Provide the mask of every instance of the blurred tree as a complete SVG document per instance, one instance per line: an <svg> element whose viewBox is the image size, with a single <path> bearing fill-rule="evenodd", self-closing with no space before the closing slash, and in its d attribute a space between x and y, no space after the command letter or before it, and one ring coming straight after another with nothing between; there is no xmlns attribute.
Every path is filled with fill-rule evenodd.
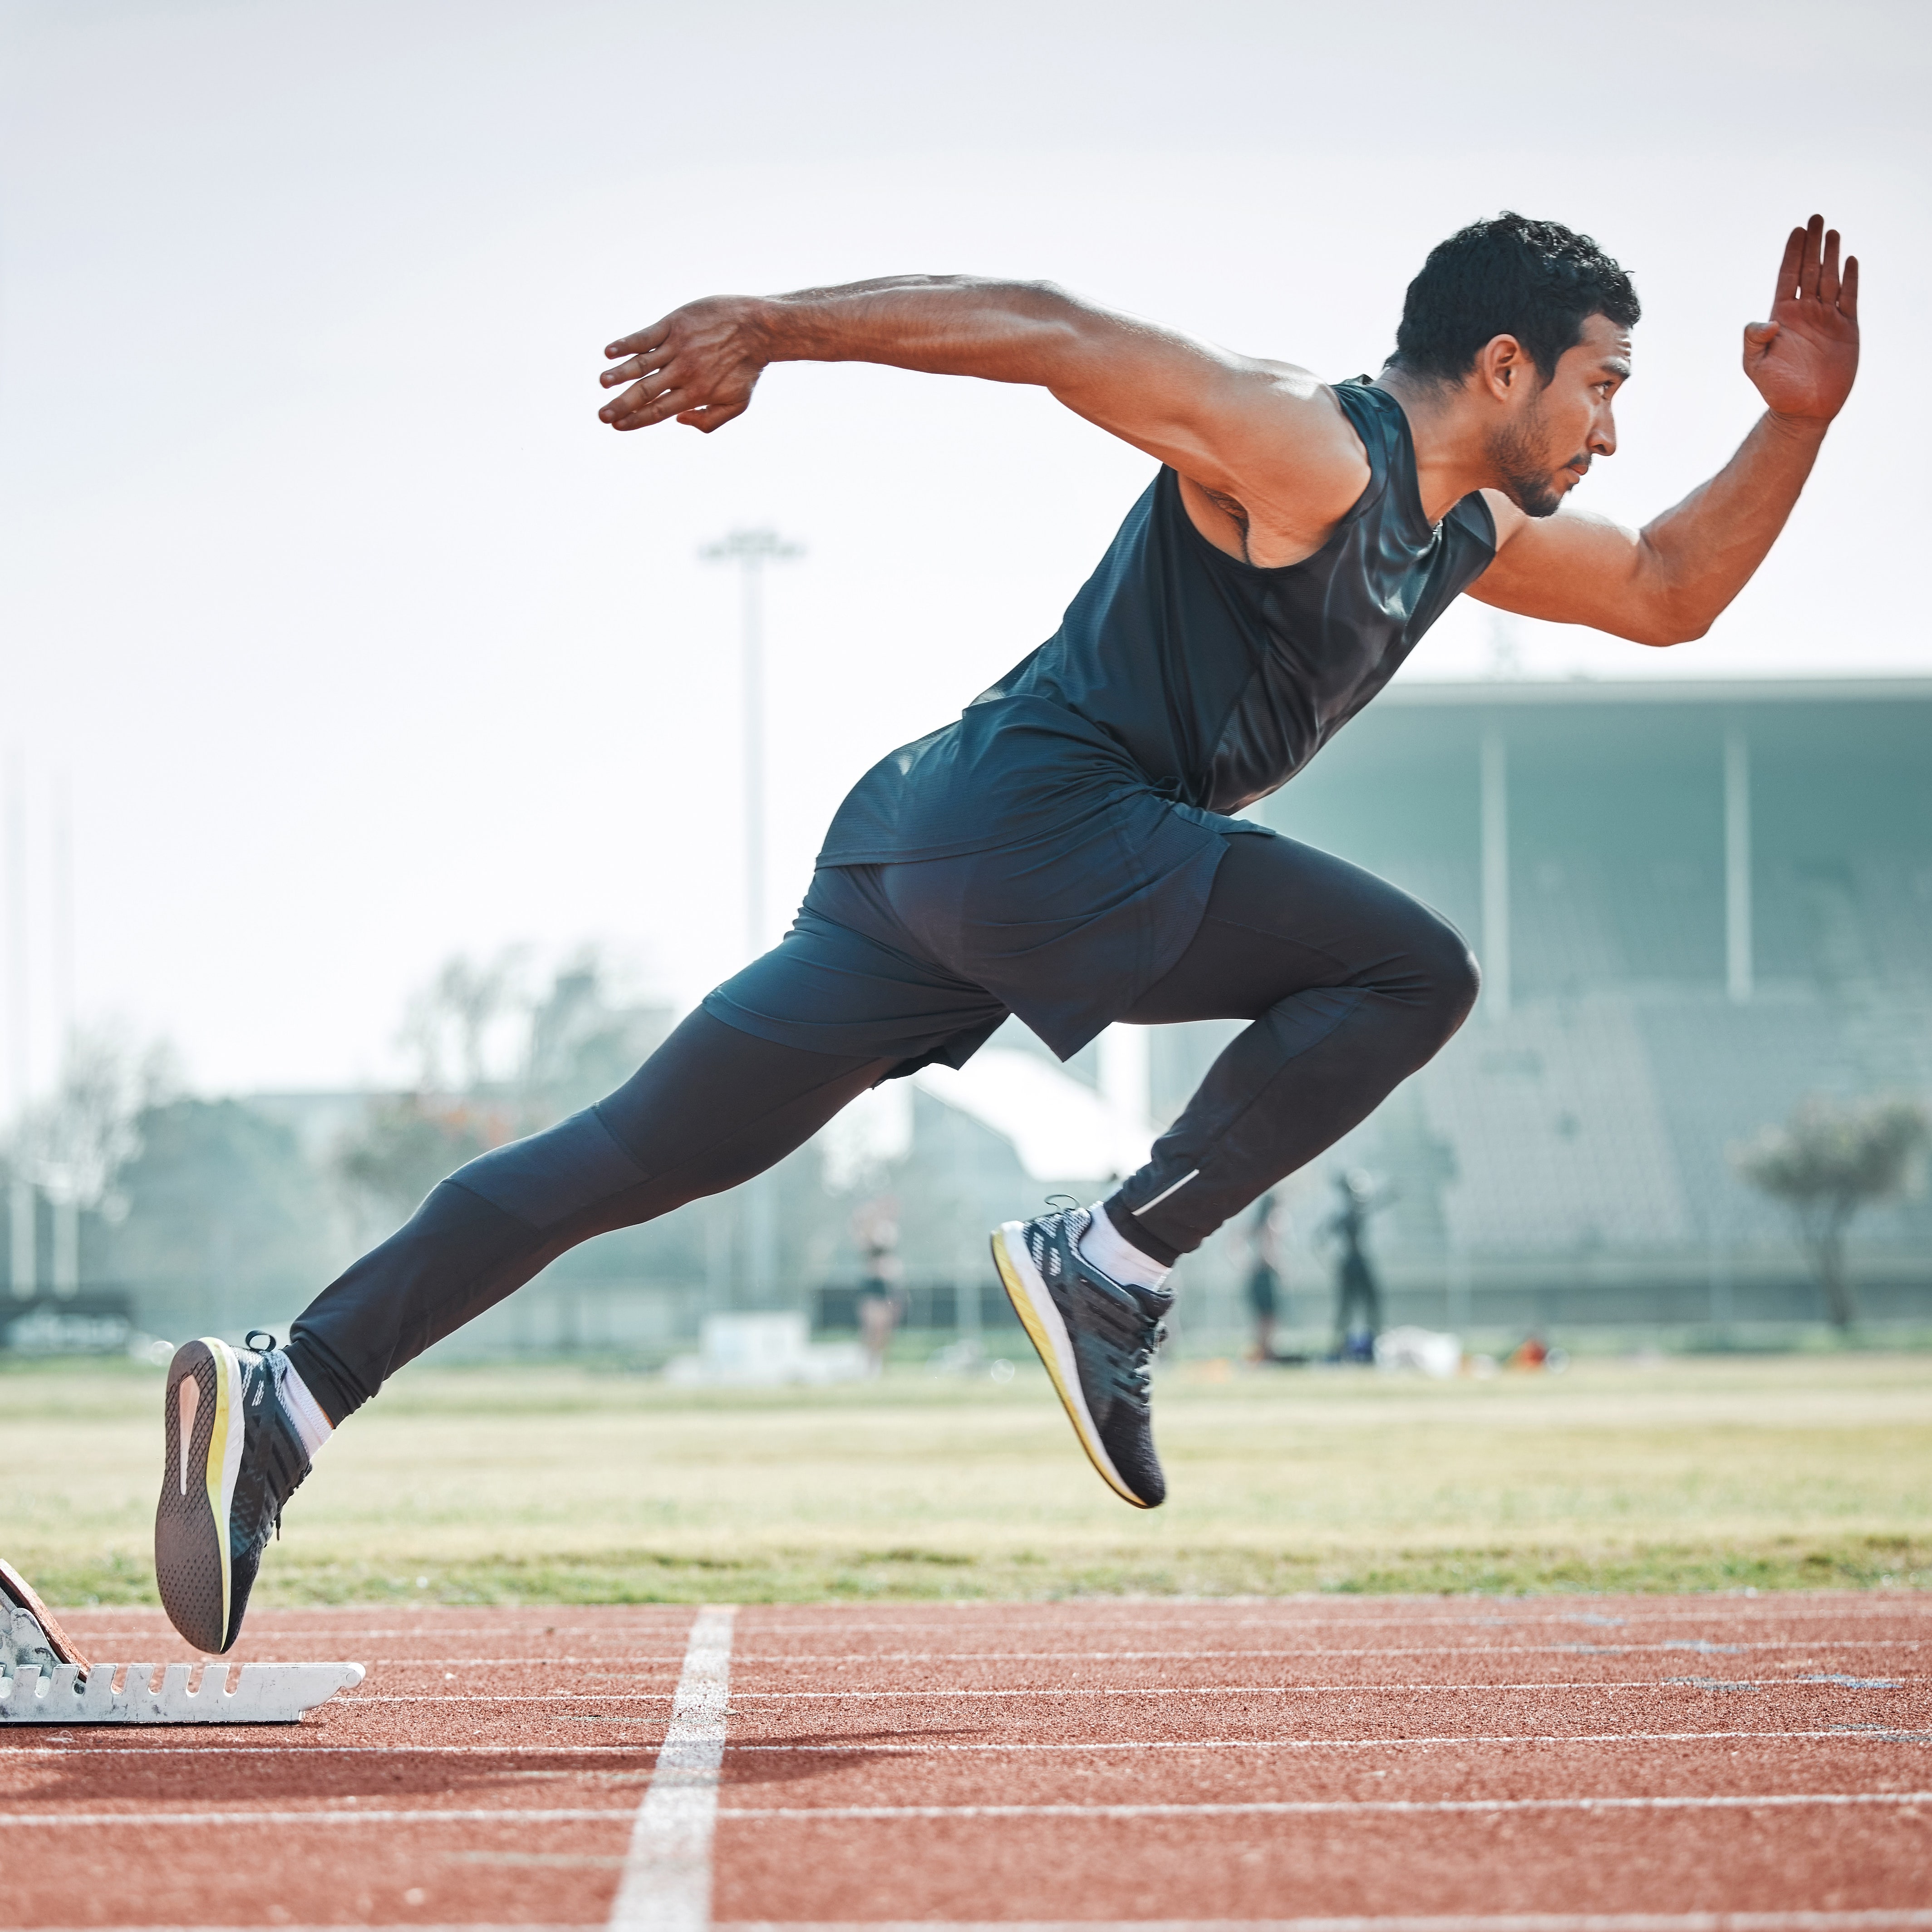
<svg viewBox="0 0 1932 1932"><path fill-rule="evenodd" d="M555 974L550 990L530 1011L523 1085L532 1116L547 1123L590 1106L628 1078L663 1040L670 1028L670 1009L655 1004L619 1004L613 996L609 968L596 954L586 952L564 965Z"/></svg>
<svg viewBox="0 0 1932 1932"><path fill-rule="evenodd" d="M141 1150L137 1120L146 1110L161 1105L178 1091L180 1080L171 1048L158 1042L142 1050L117 1028L77 1029L68 1041L58 1086L51 1097L29 1111L17 1129L9 1156L52 1196L118 1221L126 1205L114 1187L120 1172Z"/></svg>
<svg viewBox="0 0 1932 1932"><path fill-rule="evenodd" d="M418 1060L415 1084L418 1090L472 1093L514 1079L530 1004L523 982L528 949L518 946L505 949L487 964L456 955L446 962L430 985L410 998L400 1038Z"/></svg>
<svg viewBox="0 0 1932 1932"><path fill-rule="evenodd" d="M201 1286L224 1294L272 1297L315 1278L325 1264L328 1232L326 1199L293 1133L236 1101L178 1099L143 1108L132 1124L140 1150L120 1166L114 1185L126 1205L119 1223L99 1229L106 1278L145 1286Z"/></svg>
<svg viewBox="0 0 1932 1932"><path fill-rule="evenodd" d="M460 1096L449 1099L418 1092L372 1100L363 1123L338 1146L334 1160L338 1174L353 1194L363 1198L387 1226L400 1225L438 1182L474 1157L517 1136L516 1115L506 1106Z"/></svg>
<svg viewBox="0 0 1932 1932"><path fill-rule="evenodd" d="M338 1177L379 1237L404 1220L437 1182L478 1154L539 1129L598 1099L632 1074L669 1030L669 1010L614 1000L608 968L592 952L580 955L559 969L541 997L526 989L523 949L509 949L486 965L458 956L410 1002L401 1038L417 1061L411 1090L372 1101L362 1122L337 1146L334 1164Z"/></svg>
<svg viewBox="0 0 1932 1932"><path fill-rule="evenodd" d="M1831 1320L1842 1332L1855 1318L1854 1299L1844 1264L1848 1226L1862 1208L1898 1196L1912 1178L1914 1158L1928 1135L1924 1110L1907 1099L1882 1098L1842 1104L1815 1096L1801 1103L1782 1128L1767 1128L1750 1143L1732 1151L1733 1165L1743 1178L1792 1209L1801 1241L1825 1290Z"/></svg>

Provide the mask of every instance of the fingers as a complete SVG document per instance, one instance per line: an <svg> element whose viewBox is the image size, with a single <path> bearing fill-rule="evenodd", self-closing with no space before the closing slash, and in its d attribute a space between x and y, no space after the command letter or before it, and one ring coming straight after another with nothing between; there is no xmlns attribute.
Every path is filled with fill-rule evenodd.
<svg viewBox="0 0 1932 1932"><path fill-rule="evenodd" d="M1790 232L1782 256L1774 289L1773 306L1792 298L1798 290L1807 231L1802 228L1795 228Z"/></svg>
<svg viewBox="0 0 1932 1932"><path fill-rule="evenodd" d="M1856 256L1848 256L1846 260L1838 296L1838 307L1841 314L1854 323L1857 319L1858 280L1858 262Z"/></svg>
<svg viewBox="0 0 1932 1932"><path fill-rule="evenodd" d="M1818 298L1828 307L1837 305L1840 286L1839 262L1840 237L1838 230L1828 230L1823 236L1823 248L1818 280Z"/></svg>
<svg viewBox="0 0 1932 1932"><path fill-rule="evenodd" d="M1815 299L1817 295L1823 227L1822 218L1814 213L1806 226L1800 268L1798 292L1800 299Z"/></svg>
<svg viewBox="0 0 1932 1932"><path fill-rule="evenodd" d="M608 358L646 354L662 344L668 332L669 318L665 318L608 345L604 352Z"/></svg>
<svg viewBox="0 0 1932 1932"><path fill-rule="evenodd" d="M600 373L598 379L601 386L609 388L658 374L669 364L661 355L639 355Z"/></svg>
<svg viewBox="0 0 1932 1932"><path fill-rule="evenodd" d="M708 434L742 413L748 404L746 400L724 404L714 404L681 412L676 418L680 424L698 428L701 431Z"/></svg>
<svg viewBox="0 0 1932 1932"><path fill-rule="evenodd" d="M628 430L650 426L692 407L694 400L689 392L657 378L638 382L601 408L599 418L616 429Z"/></svg>

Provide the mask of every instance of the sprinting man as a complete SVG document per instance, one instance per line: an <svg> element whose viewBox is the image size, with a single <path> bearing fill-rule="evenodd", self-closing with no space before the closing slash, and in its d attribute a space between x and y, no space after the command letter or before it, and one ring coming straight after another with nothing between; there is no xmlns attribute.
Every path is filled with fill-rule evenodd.
<svg viewBox="0 0 1932 1932"><path fill-rule="evenodd" d="M1044 286L954 277L902 277L772 298L707 297L609 346L602 420L627 434L673 420L710 432L742 414L772 363L851 361L1039 386L1160 466L1054 636L944 728L894 752L862 777L836 814L797 920L781 944L712 993L630 1081L595 1108L464 1166L298 1318L286 1348L188 1342L171 1365L156 1552L161 1598L179 1631L210 1652L234 1643L266 1542L320 1444L400 1367L584 1240L731 1186L772 1165L872 1085L935 1061L958 1067L1012 1013L1066 1056L1114 1022L1248 1020L1144 1165L1101 1202L1003 1226L993 1238L999 1272L1094 1467L1128 1503L1152 1508L1166 1493L1151 1432L1148 1379L1178 1258L1363 1119L1455 1032L1477 995L1476 965L1443 919L1362 870L1234 816L1282 785L1381 689L1456 595L1658 646L1699 638L1747 582L1783 527L1856 371L1856 268L1816 218L1786 244L1766 320L1745 328L1742 359L1766 410L1721 472L1638 532L1559 508L1616 442L1613 417L1640 310L1629 277L1586 236L1508 213L1471 226L1434 249L1408 291L1393 355L1379 376L1328 384L1292 364L1234 355Z"/></svg>

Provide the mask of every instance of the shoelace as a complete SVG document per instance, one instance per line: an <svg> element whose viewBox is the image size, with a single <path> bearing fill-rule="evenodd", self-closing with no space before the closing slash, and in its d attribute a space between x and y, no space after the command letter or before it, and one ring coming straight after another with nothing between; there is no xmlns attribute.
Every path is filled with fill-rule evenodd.
<svg viewBox="0 0 1932 1932"><path fill-rule="evenodd" d="M1148 1397L1150 1389L1152 1358L1166 1338L1166 1323L1157 1317L1142 1316L1136 1346L1124 1372L1115 1377L1116 1386L1144 1402Z"/></svg>
<svg viewBox="0 0 1932 1932"><path fill-rule="evenodd" d="M1126 1318L1132 1329L1132 1340L1115 1341L1108 1352L1117 1358L1108 1364L1110 1382L1118 1391L1144 1406L1148 1401L1151 1385L1150 1361L1167 1336L1165 1322L1159 1316L1148 1314L1130 1293L1121 1300L1108 1293L1102 1305ZM1072 1196L1058 1194L1047 1197L1047 1207L1070 1220L1081 1205ZM1050 1240L1046 1244L1046 1272L1058 1276L1058 1244ZM1069 1227L1066 1243L1068 1253L1077 1268L1079 1259L1078 1238Z"/></svg>

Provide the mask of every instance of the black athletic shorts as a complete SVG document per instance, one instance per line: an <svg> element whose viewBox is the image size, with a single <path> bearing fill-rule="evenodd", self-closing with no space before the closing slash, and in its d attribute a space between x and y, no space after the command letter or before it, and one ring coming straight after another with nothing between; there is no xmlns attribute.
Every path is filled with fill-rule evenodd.
<svg viewBox="0 0 1932 1932"><path fill-rule="evenodd" d="M1010 1015L1017 1014L1064 1059L1131 1008L1174 964L1196 935L1228 838L1198 843L1202 831L1273 838L1262 826L1170 806L1175 833L1161 864L1127 866L1110 849L1076 855L1062 842L887 864L821 866L784 940L707 996L704 1009L721 1022L772 1042L843 1056L898 1058L893 1078L934 1061L960 1067Z"/></svg>

